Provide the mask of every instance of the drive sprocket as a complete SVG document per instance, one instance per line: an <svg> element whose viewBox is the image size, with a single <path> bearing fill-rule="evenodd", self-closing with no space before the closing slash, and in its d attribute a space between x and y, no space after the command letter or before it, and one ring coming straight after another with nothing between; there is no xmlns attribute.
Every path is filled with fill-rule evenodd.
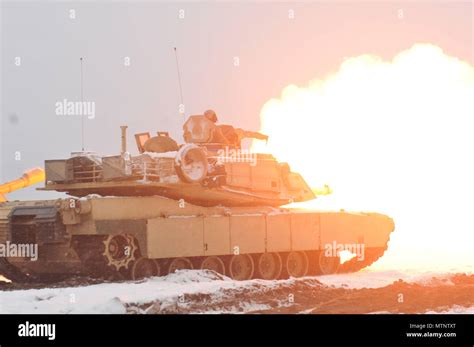
<svg viewBox="0 0 474 347"><path fill-rule="evenodd" d="M118 271L122 268L128 269L131 264L136 260L136 255L138 248L136 240L133 236L126 234L119 234L117 235L108 235L103 242L104 246L104 250L103 255L105 257L108 266L113 267Z"/></svg>

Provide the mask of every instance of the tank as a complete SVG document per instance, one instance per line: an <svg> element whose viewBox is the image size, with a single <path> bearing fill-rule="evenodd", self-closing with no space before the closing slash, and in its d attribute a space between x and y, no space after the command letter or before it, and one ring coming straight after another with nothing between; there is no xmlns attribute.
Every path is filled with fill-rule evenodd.
<svg viewBox="0 0 474 347"><path fill-rule="evenodd" d="M166 275L180 269L209 269L238 280L260 278L269 280L310 275L357 271L371 264L383 255L394 227L393 219L378 213L310 210L284 207L291 203L311 200L318 197L298 172L293 172L287 163L280 163L271 154L253 153L242 148L242 139L250 138L266 141L269 136L227 125L218 125L215 113L209 110L202 115L191 115L183 125L184 143L179 144L165 132L134 134L138 152L133 156L127 149L126 126L122 126L122 141L120 155L102 156L92 152L75 152L68 159L45 160L45 186L38 189L68 193L70 197L54 200L0 202L0 241L9 246L36 245L38 250L36 259L24 255L4 256L1 269L5 275L16 280L28 280L46 277L80 275L127 279ZM342 263L343 253L351 259Z"/></svg>

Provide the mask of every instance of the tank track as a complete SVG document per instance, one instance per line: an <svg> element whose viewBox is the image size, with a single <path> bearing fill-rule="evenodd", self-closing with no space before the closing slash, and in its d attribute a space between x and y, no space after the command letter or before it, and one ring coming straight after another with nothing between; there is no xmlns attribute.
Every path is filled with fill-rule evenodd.
<svg viewBox="0 0 474 347"><path fill-rule="evenodd" d="M107 281L137 280L142 278L154 276L163 276L181 269L206 269L213 270L236 280L259 279L275 280L296 277L313 276L356 272L369 266L382 257L387 247L366 248L363 261L354 258L342 264L333 266L329 273L319 262L322 256L322 251L289 252L273 253L258 254L228 255L223 256L153 259L141 258L139 250L135 250L130 266L118 268L110 265L110 260L104 254L107 236L95 235L91 237L80 237L74 240L73 247L81 260L84 270L80 276ZM48 283L62 281L69 277L77 277L77 274L71 275L60 274L56 275L27 275L18 270L4 259L0 259L0 273L15 283ZM335 258L334 262L339 262L339 258ZM273 259L267 259L271 254Z"/></svg>

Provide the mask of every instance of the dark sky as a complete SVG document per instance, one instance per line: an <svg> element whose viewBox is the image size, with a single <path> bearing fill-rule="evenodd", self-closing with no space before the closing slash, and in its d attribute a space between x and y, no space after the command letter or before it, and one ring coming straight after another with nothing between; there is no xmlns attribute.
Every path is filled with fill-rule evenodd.
<svg viewBox="0 0 474 347"><path fill-rule="evenodd" d="M204 2L183 3L151 2L39 2L2 2L1 26L1 107L0 176L2 181L17 177L27 168L42 166L45 159L64 158L81 147L80 117L76 116L60 116L55 114L55 103L64 99L80 101L80 57L84 57L84 99L96 103L96 118L85 122L86 149L105 154L116 154L120 148L119 125L129 124L129 146L134 145L132 136L134 132L165 130L181 141L182 118L178 113L180 98L173 46L178 47L183 92L187 115L200 113L209 108L215 109L221 121L255 130L259 129L259 114L264 102L278 95L288 84L305 85L312 79L323 78L336 70L344 58L370 53L389 60L399 52L421 42L436 44L449 54L474 64L473 27L473 2L433 1L371 2L306 2L302 3ZM47 193L27 189L9 197L38 199L50 197ZM15 66L15 57L21 57L21 66ZM130 66L124 66L124 57L130 57ZM15 160L15 152L21 152L21 160ZM75 11L75 19L70 19L71 9ZM184 18L179 18L180 10L184 10ZM236 57L240 66L234 65Z"/></svg>

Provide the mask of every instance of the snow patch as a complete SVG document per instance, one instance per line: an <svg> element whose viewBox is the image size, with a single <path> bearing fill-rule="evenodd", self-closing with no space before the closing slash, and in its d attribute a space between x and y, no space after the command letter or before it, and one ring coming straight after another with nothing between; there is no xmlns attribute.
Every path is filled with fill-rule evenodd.
<svg viewBox="0 0 474 347"><path fill-rule="evenodd" d="M453 306L445 310L435 311L430 311L424 312L427 314L474 314L474 306L469 307L465 307L457 305L453 305Z"/></svg>
<svg viewBox="0 0 474 347"><path fill-rule="evenodd" d="M137 313L145 313L156 302L154 310L160 312L165 312L187 307L186 296L193 295L200 295L207 296L212 305L226 298L225 290L240 291L267 291L282 285L291 286L297 279L291 279L280 281L269 281L261 280L237 281L209 270L180 270L166 276L150 278L142 281L115 283L104 283L78 287L33 289L0 292L0 314L31 313L42 313L46 314L65 313L80 314L84 313L97 314L111 313L118 314L130 312L130 306ZM247 301L241 303L237 306L223 310L227 313L247 312L268 309L267 305ZM200 313L216 313L216 310L204 310Z"/></svg>

